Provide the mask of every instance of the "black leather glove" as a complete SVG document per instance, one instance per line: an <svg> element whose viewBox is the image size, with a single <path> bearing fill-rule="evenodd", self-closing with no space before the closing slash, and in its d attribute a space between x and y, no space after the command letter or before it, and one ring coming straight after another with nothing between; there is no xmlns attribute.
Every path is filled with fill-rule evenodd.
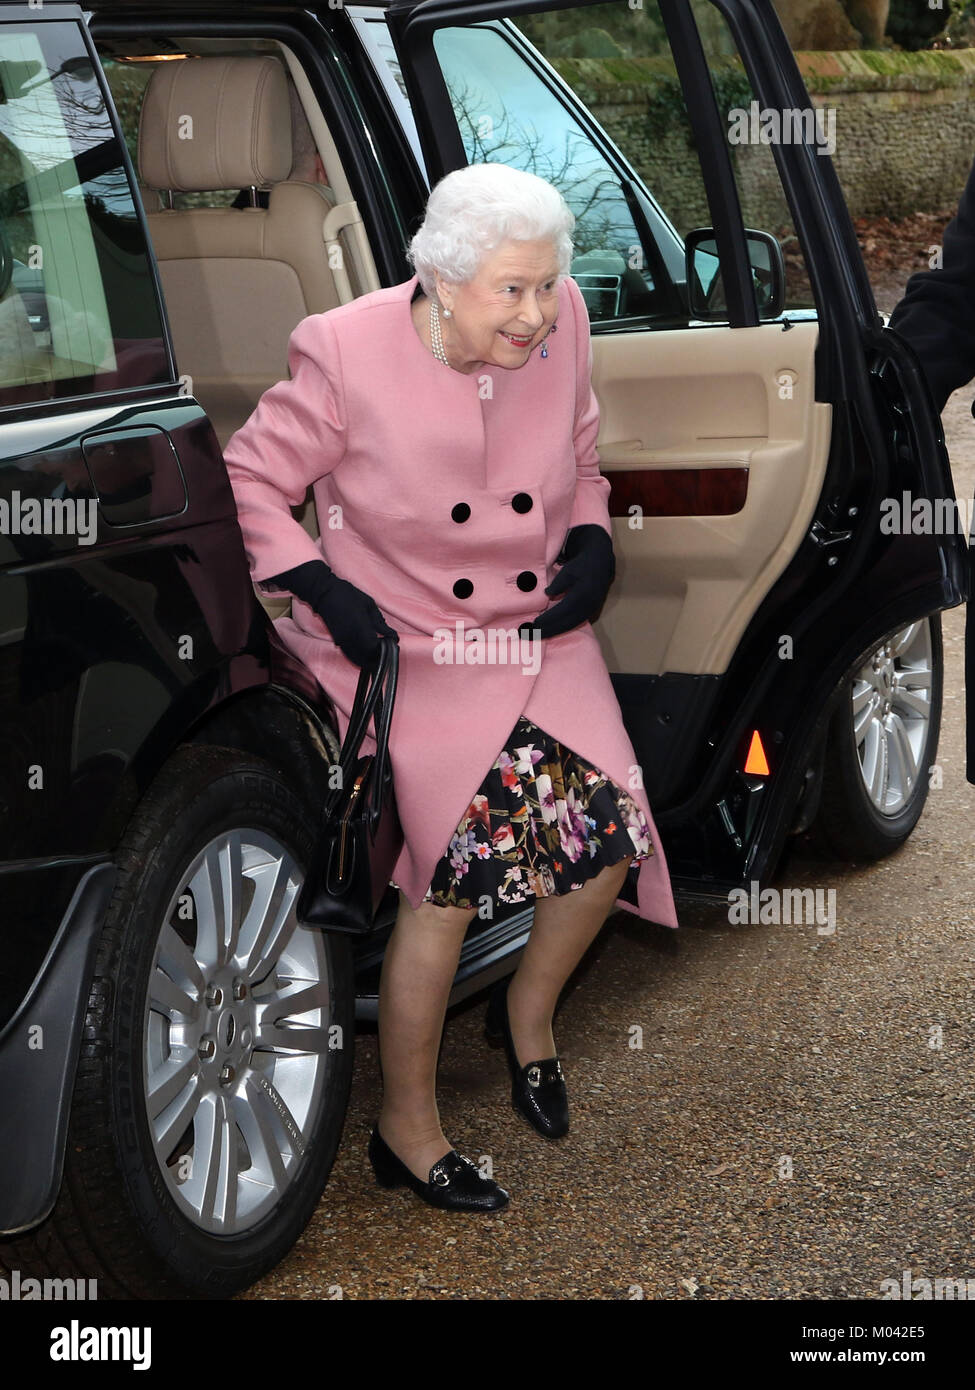
<svg viewBox="0 0 975 1390"><path fill-rule="evenodd" d="M323 559L307 562L273 577L259 582L259 587L284 589L309 604L326 625L332 637L347 658L360 667L371 663L377 658L379 646L377 633L397 637L395 630L388 625L374 600L351 583L336 576Z"/></svg>
<svg viewBox="0 0 975 1390"><path fill-rule="evenodd" d="M557 562L564 557L564 562L556 576L544 591L550 598L567 591L562 601L540 615L531 623L522 624L519 633L530 637L532 629L537 629L543 639L555 636L572 629L593 618L598 612L615 577L615 560L612 539L602 527L594 524L584 524L570 529Z"/></svg>

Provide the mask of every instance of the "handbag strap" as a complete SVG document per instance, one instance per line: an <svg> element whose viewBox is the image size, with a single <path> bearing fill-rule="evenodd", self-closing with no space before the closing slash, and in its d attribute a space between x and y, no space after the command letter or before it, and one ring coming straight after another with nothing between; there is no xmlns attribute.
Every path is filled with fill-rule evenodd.
<svg viewBox="0 0 975 1390"><path fill-rule="evenodd" d="M377 823L381 813L384 786L387 775L388 757L388 739L398 676L399 649L398 642L388 638L389 644L385 673L385 690L379 693L374 711L377 750L375 758L373 775L370 780L368 810L371 824Z"/></svg>
<svg viewBox="0 0 975 1390"><path fill-rule="evenodd" d="M326 816L340 796L346 777L350 775L359 757L359 750L371 718L375 720L377 749L376 762L379 775L384 777L388 751L388 734L397 679L399 650L397 637L380 636L377 659L372 667L365 666L361 668L349 722L339 755L339 765L342 770L342 785L334 790L339 794L326 800ZM376 779L371 779L371 788L376 785Z"/></svg>
<svg viewBox="0 0 975 1390"><path fill-rule="evenodd" d="M354 761L377 704L381 700L383 683L389 662L389 650L395 639L380 636L378 653L374 664L363 666L360 670L356 691L345 736L340 754L340 762Z"/></svg>

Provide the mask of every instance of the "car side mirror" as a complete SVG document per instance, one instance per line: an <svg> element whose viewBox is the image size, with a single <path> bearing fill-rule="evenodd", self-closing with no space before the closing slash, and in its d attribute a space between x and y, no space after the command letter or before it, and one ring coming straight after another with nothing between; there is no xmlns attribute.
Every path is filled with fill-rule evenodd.
<svg viewBox="0 0 975 1390"><path fill-rule="evenodd" d="M690 317L704 320L726 318L727 312L719 256L713 227L691 230L685 239L685 255ZM785 266L781 248L775 237L765 232L746 229L745 234L759 314L761 319L775 319L782 313L785 306Z"/></svg>

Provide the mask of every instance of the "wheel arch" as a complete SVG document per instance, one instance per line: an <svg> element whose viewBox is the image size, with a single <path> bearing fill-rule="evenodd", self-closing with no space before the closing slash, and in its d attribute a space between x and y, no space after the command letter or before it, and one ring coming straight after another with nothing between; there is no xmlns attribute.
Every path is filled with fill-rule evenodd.
<svg viewBox="0 0 975 1390"><path fill-rule="evenodd" d="M915 605L906 611L903 602L885 612L876 613L850 636L841 649L842 674L836 677L834 671L832 687L823 680L817 714L812 728L806 729L799 748L798 741L777 792L764 809L764 822L756 836L751 872L753 877L762 881L769 881L775 874L803 797L805 773L811 758L825 745L829 730L848 683L862 664L881 643L912 623L940 617L945 607L932 605L928 596L919 594ZM811 707L817 707L815 699L811 699Z"/></svg>

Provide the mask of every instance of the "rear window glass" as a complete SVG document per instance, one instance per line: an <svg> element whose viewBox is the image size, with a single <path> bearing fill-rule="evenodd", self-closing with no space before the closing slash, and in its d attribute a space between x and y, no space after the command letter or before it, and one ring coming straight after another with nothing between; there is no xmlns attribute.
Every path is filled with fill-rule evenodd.
<svg viewBox="0 0 975 1390"><path fill-rule="evenodd" d="M0 406L156 383L170 379L159 309L147 254L118 141L78 26L47 22L32 30L0 27L0 249L13 270L0 301Z"/></svg>

